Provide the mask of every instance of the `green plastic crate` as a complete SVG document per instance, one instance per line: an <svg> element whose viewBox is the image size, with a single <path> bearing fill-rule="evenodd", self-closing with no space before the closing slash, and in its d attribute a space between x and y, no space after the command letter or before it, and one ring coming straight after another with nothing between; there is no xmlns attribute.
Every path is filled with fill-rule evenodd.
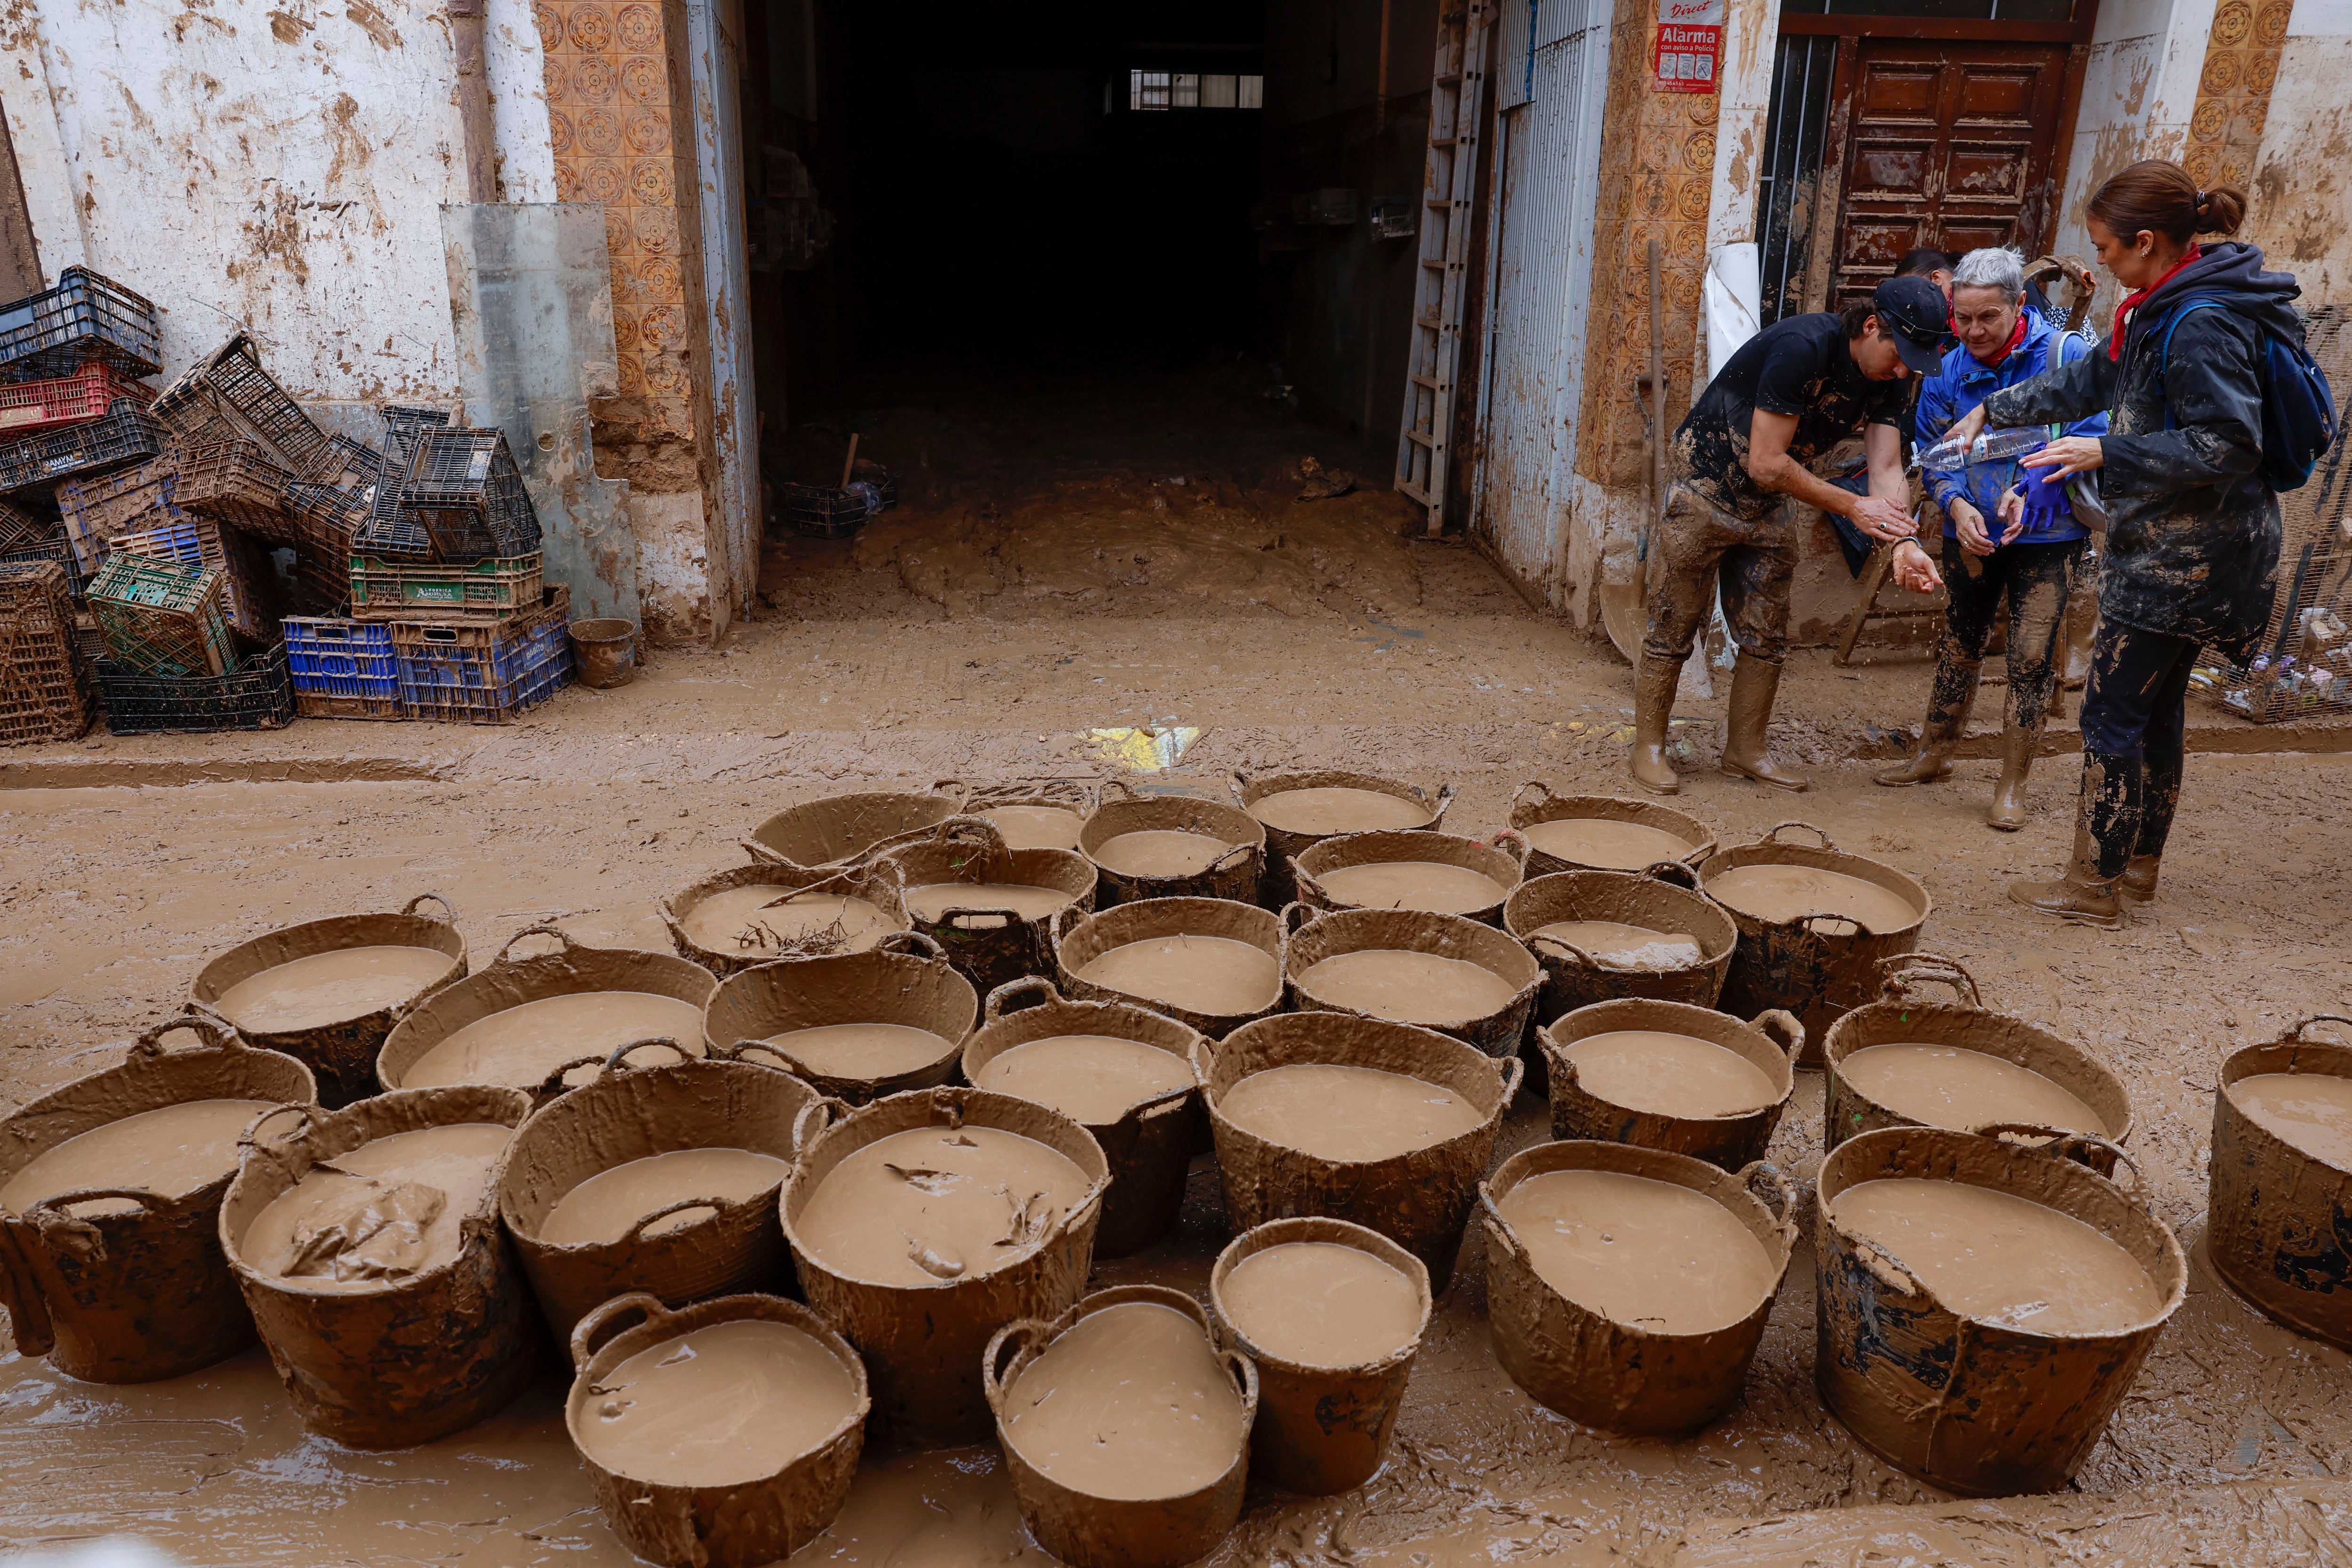
<svg viewBox="0 0 2352 1568"><path fill-rule="evenodd" d="M218 676L236 670L237 658L224 609L226 578L220 569L187 567L167 559L143 557L125 552L111 556L90 584L85 599L103 635L110 660L127 673L179 678Z"/></svg>
<svg viewBox="0 0 2352 1568"><path fill-rule="evenodd" d="M542 598L542 555L535 552L520 557L487 559L473 563L411 563L356 554L352 558L352 618L364 620L413 619L502 619L540 607Z"/></svg>

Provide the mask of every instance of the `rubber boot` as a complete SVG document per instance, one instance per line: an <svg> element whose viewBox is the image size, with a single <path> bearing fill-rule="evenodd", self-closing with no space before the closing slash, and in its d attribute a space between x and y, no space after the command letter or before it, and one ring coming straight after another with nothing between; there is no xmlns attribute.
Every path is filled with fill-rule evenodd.
<svg viewBox="0 0 2352 1568"><path fill-rule="evenodd" d="M1665 754L1674 702L1677 692L1683 661L1659 658L1644 651L1638 668L1635 696L1635 739L1631 752L1630 770L1636 785L1652 794L1669 795L1679 794L1679 776Z"/></svg>
<svg viewBox="0 0 2352 1568"><path fill-rule="evenodd" d="M1982 660L1963 660L1940 653L1918 752L1905 763L1874 774L1876 784L1899 787L1941 781L1951 774L1950 755L1963 733L1978 687Z"/></svg>
<svg viewBox="0 0 2352 1568"><path fill-rule="evenodd" d="M2012 723L2003 729L2001 770L1986 817L1990 827L2010 832L2020 830L2026 821L2025 791L2040 731Z"/></svg>
<svg viewBox="0 0 2352 1568"><path fill-rule="evenodd" d="M2117 895L2138 903L2148 903L2156 898L2161 856L2155 854L2135 854L2127 863L2116 884Z"/></svg>
<svg viewBox="0 0 2352 1568"><path fill-rule="evenodd" d="M1769 754L1768 731L1781 671L1780 665L1742 653L1738 657L1728 704L1727 736L1722 757L1722 771L1793 793L1808 790L1809 781L1784 769Z"/></svg>
<svg viewBox="0 0 2352 1568"><path fill-rule="evenodd" d="M2126 846L2137 826L2139 771L2136 763L2085 752L2072 862L2055 881L2016 880L2008 885L2010 900L2057 918L2105 930L2121 929L2127 916L2115 889L2120 876L2121 852L2107 863L2119 865L2117 875L2102 874L2102 838L2121 839Z"/></svg>

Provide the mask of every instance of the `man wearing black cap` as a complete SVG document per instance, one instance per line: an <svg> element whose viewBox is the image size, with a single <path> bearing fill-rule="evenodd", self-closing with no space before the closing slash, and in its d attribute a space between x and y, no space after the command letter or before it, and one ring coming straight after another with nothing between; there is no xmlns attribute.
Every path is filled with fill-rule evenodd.
<svg viewBox="0 0 2352 1568"><path fill-rule="evenodd" d="M1664 750L1680 672L1718 589L1738 654L1729 700L1723 771L1794 792L1808 784L1770 758L1766 737L1784 652L1797 543L1780 505L1785 496L1849 519L1875 540L1891 541L1914 535L1898 430L1907 413L1907 378L1939 368L1948 313L1943 293L1927 279L1907 276L1882 282L1869 305L1785 318L1748 340L1706 388L1675 435L1669 497L1652 542L1650 621L1637 678L1633 778L1652 794L1677 794L1680 783ZM1817 478L1806 466L1862 427L1871 472L1870 494L1860 497Z"/></svg>

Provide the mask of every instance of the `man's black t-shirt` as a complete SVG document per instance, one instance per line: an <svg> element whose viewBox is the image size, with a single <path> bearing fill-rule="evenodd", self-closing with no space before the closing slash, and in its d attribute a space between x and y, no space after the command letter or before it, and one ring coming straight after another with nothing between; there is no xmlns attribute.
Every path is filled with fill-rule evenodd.
<svg viewBox="0 0 2352 1568"><path fill-rule="evenodd" d="M1747 521L1762 521L1782 498L1757 484L1747 470L1751 415L1757 409L1798 419L1787 451L1800 465L1809 465L1869 422L1902 429L1910 394L1908 380L1873 381L1864 375L1853 359L1839 315L1815 311L1782 319L1750 338L1709 384L1676 432L1674 453L1675 477L1719 508Z"/></svg>

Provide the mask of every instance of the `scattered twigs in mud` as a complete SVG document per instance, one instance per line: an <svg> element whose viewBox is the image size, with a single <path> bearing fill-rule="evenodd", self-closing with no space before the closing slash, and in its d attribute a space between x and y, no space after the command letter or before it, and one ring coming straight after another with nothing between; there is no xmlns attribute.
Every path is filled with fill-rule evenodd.
<svg viewBox="0 0 2352 1568"><path fill-rule="evenodd" d="M755 921L738 934L736 941L739 952L756 951L780 957L822 956L846 951L851 940L843 921L838 918L822 928L813 928L795 936L786 936L766 921ZM780 899L762 908L772 909L791 902L791 898Z"/></svg>

